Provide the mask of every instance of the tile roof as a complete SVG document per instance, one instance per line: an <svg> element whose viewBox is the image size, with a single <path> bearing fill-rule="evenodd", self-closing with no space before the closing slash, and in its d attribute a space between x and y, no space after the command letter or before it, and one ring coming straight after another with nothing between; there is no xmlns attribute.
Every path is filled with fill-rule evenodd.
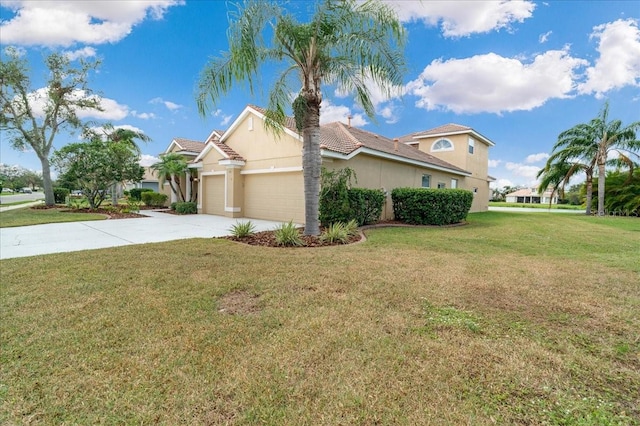
<svg viewBox="0 0 640 426"><path fill-rule="evenodd" d="M204 148L206 144L202 142L181 138L174 138L173 140L182 150L191 152L200 153Z"/></svg>
<svg viewBox="0 0 640 426"><path fill-rule="evenodd" d="M395 142L388 138L360 129L354 127L350 127L340 122L326 124L321 126L321 144L325 149L343 154L349 154L361 147L404 158L429 164L435 166L465 173L469 173L460 168L449 163L417 149L399 142L396 149Z"/></svg>
<svg viewBox="0 0 640 426"><path fill-rule="evenodd" d="M245 161L245 160L241 155L237 153L230 147L226 144L222 142L218 141L220 140L211 139L209 142L213 144L226 154L229 158L231 160Z"/></svg>

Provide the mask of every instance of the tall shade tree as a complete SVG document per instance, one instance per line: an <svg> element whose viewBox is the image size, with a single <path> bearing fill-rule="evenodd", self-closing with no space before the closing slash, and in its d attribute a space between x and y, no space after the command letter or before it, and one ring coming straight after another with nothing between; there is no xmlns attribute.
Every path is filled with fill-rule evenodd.
<svg viewBox="0 0 640 426"><path fill-rule="evenodd" d="M181 187L181 182L180 177L188 171L188 165L184 157L176 153L170 152L160 156L160 161L152 165L151 169L157 173L161 185L165 181L169 183L171 190L173 194L179 195L181 201L187 201ZM191 183L188 181L187 185Z"/></svg>
<svg viewBox="0 0 640 426"><path fill-rule="evenodd" d="M405 31L393 9L377 0L362 1L350 0L317 2L309 22L299 23L291 12L274 2L250 0L235 15L231 15L228 35L229 51L208 63L201 73L197 97L198 110L203 115L239 82L247 82L251 91L259 84L259 70L263 64L274 61L283 65L283 69L269 91L265 125L277 134L282 131L286 118L285 109L292 107L297 127L303 138L303 150L302 155L305 203L305 235L319 235L319 200L321 165L320 142L320 107L322 100L322 84L334 84L341 92L352 93L367 115L374 120L375 107L371 98L371 88L376 86L388 97L402 84L404 68L404 55ZM262 35L270 35L271 41L267 43ZM298 93L292 102L292 93Z"/></svg>
<svg viewBox="0 0 640 426"><path fill-rule="evenodd" d="M52 157L52 162L60 172L62 180L72 182L75 188L82 190L92 208L98 208L105 198L107 189L117 182L128 181L140 182L144 173L144 168L139 165L139 153L124 141L106 141L99 138L94 138L87 142L70 143L55 151Z"/></svg>
<svg viewBox="0 0 640 426"><path fill-rule="evenodd" d="M74 66L66 56L54 52L44 59L49 72L49 77L46 88L32 90L27 61L14 49L8 48L6 55L8 60L0 60L0 130L10 135L10 143L15 149L23 151L31 148L41 161L44 192L46 205L53 205L54 201L49 157L56 137L61 130L73 131L84 126L77 114L79 110L101 110L98 97L94 96L88 86L88 76L90 71L96 69L100 62L80 60L78 67Z"/></svg>

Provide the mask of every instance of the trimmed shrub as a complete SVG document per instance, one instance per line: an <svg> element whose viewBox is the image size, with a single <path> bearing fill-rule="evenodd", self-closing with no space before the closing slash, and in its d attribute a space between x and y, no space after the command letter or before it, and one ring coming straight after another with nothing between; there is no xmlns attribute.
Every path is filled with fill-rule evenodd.
<svg viewBox="0 0 640 426"><path fill-rule="evenodd" d="M371 224L377 222L380 218L384 204L385 198L384 191L378 189L352 188L347 191L348 193L349 203L351 211L351 216L348 220L355 219L359 226Z"/></svg>
<svg viewBox="0 0 640 426"><path fill-rule="evenodd" d="M144 192L141 194L142 200L145 205L153 207L164 207L167 201L168 197L167 195L151 191L152 192Z"/></svg>
<svg viewBox="0 0 640 426"><path fill-rule="evenodd" d="M460 189L398 188L392 191L393 208L395 219L409 224L426 225L447 225L462 222L467 216L473 200L473 192Z"/></svg>
<svg viewBox="0 0 640 426"><path fill-rule="evenodd" d="M323 169L322 173L319 212L320 223L325 227L338 222L346 223L355 218L359 226L378 222L384 205L385 196L383 191L379 189L351 188L351 178L356 178L353 170L349 168L331 171Z"/></svg>
<svg viewBox="0 0 640 426"><path fill-rule="evenodd" d="M176 209L177 202L172 202L170 205L170 210L175 211Z"/></svg>
<svg viewBox="0 0 640 426"><path fill-rule="evenodd" d="M142 194L146 192L154 192L153 189L147 188L134 188L130 190L129 191L129 197L134 200L138 201L142 201Z"/></svg>
<svg viewBox="0 0 640 426"><path fill-rule="evenodd" d="M327 226L333 223L349 221L352 217L351 209L349 199L348 190L352 176L355 180L355 175L352 169L348 168L337 170L327 170L323 168L321 176L321 188L319 200L319 220L323 226Z"/></svg>
<svg viewBox="0 0 640 426"><path fill-rule="evenodd" d="M197 204L194 202L177 202L176 205L175 209L176 213L181 214L196 214L197 212Z"/></svg>
<svg viewBox="0 0 640 426"><path fill-rule="evenodd" d="M66 188L62 187L55 187L54 189L53 187L54 198L54 202L57 204L65 204L66 202L66 197L70 195L70 190Z"/></svg>

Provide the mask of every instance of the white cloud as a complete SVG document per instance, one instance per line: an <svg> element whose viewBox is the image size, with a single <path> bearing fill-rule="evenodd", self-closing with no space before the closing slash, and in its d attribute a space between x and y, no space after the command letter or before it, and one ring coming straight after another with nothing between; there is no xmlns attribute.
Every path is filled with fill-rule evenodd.
<svg viewBox="0 0 640 426"><path fill-rule="evenodd" d="M547 31L549 32L544 33L539 36L539 43L545 43L547 42L549 38L552 33L552 31Z"/></svg>
<svg viewBox="0 0 640 426"><path fill-rule="evenodd" d="M502 162L502 160L490 160L492 159L488 160L488 167L491 168L495 168L499 166Z"/></svg>
<svg viewBox="0 0 640 426"><path fill-rule="evenodd" d="M100 97L96 95L90 95L89 98L98 99L101 107L103 111L88 109L76 109L77 116L82 119L90 118L110 120L118 121L124 118L129 114L128 106L119 104L116 100ZM48 101L48 88L40 88L28 95L29 103L36 117L41 118L45 117L45 107ZM79 99L87 97L86 91L76 89L69 95L75 99Z"/></svg>
<svg viewBox="0 0 640 426"><path fill-rule="evenodd" d="M535 182L536 176L540 169L540 167L535 166L531 166L519 163L508 162L505 164L505 168L510 171L516 176L518 176L530 179Z"/></svg>
<svg viewBox="0 0 640 426"><path fill-rule="evenodd" d="M587 80L578 87L578 91L583 94L595 93L596 97L601 98L605 92L628 85L636 86L640 85L640 31L637 20L632 19L621 20L596 26L590 38L599 40L598 47L599 56L596 60L595 65L586 70Z"/></svg>
<svg viewBox="0 0 640 426"><path fill-rule="evenodd" d="M110 1L74 1L46 0L38 1L14 0L3 2L3 6L15 12L15 16L1 21L0 26L3 42L20 45L70 46L76 43L94 44L113 43L119 41L130 33L133 27L148 18L161 19L169 7L184 4L183 0L120 1L115 5Z"/></svg>
<svg viewBox="0 0 640 426"><path fill-rule="evenodd" d="M346 124L348 123L348 116L351 116L351 125L355 127L361 127L368 124L364 115L359 113L353 115L349 107L340 105L332 105L329 100L325 98L322 102L320 113L320 124L324 124L339 121Z"/></svg>
<svg viewBox="0 0 640 426"><path fill-rule="evenodd" d="M172 102L170 101L166 101L159 97L153 99L148 103L155 104L162 104L168 109L171 111L174 111L178 109L183 108L183 106Z"/></svg>
<svg viewBox="0 0 640 426"><path fill-rule="evenodd" d="M484 33L505 28L510 31L512 23L520 23L531 17L536 6L532 1L446 1L386 0L385 2L395 9L402 21L422 21L426 24L432 26L439 25L445 37L458 37L467 36L474 33Z"/></svg>
<svg viewBox="0 0 640 426"><path fill-rule="evenodd" d="M519 59L502 57L494 53L479 55L464 59L436 60L427 66L417 79L407 83L407 93L420 97L415 105L428 110L443 109L459 113L476 113L483 112L498 113L533 109L542 105L549 99L570 97L575 88L576 70L589 63L581 59L574 58L569 54L568 47L561 50L552 50L536 56L532 62L526 63Z"/></svg>
<svg viewBox="0 0 640 426"><path fill-rule="evenodd" d="M526 163L530 164L532 163L536 163L545 160L549 158L549 154L545 153L539 153L535 154L532 154L526 157L525 162Z"/></svg>
<svg viewBox="0 0 640 426"><path fill-rule="evenodd" d="M514 183L511 180L502 178L490 183L490 187L495 189L507 187L514 187Z"/></svg>
<svg viewBox="0 0 640 426"><path fill-rule="evenodd" d="M225 115L221 109L217 109L217 110L212 112L212 116L216 117L221 119L220 126L225 126L230 122L233 117L233 115Z"/></svg>
<svg viewBox="0 0 640 426"><path fill-rule="evenodd" d="M84 47L84 48L73 51L69 51L65 52L65 56L71 61L73 61L79 58L85 58L92 57L96 55L96 51L94 48L90 47Z"/></svg>
<svg viewBox="0 0 640 426"><path fill-rule="evenodd" d="M136 112L138 111L133 110L132 112L131 110L131 115L137 118L145 120L150 119L155 119L156 117L157 116L153 113L145 113L147 112L141 113Z"/></svg>
<svg viewBox="0 0 640 426"><path fill-rule="evenodd" d="M80 109L76 111L79 118L92 118L117 121L125 118L129 114L129 110L127 106L123 105L112 99L94 96L93 97L99 99L99 103L103 111L87 109ZM81 92L77 95L81 96Z"/></svg>
<svg viewBox="0 0 640 426"><path fill-rule="evenodd" d="M142 154L139 161L140 166L144 167L148 167L160 161L161 160L157 157L150 155L146 154Z"/></svg>

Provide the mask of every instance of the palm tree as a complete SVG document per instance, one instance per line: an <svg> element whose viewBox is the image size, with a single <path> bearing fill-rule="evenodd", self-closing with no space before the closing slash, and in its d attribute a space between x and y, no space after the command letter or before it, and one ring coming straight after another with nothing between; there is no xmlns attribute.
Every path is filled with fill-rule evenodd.
<svg viewBox="0 0 640 426"><path fill-rule="evenodd" d="M171 152L161 156L160 161L152 165L151 167L157 174L161 184L166 181L169 183L172 193L180 196L181 201L186 201L181 186L180 176L188 171L188 165L184 157L177 153Z"/></svg>
<svg viewBox="0 0 640 426"><path fill-rule="evenodd" d="M609 104L606 102L598 117L590 122L597 136L598 152L597 160L598 172L598 216L604 215L605 197L605 184L606 174L605 170L608 160L609 153L614 152L618 153L618 159L612 161L618 163L622 162L630 166L630 175L632 175L634 163L630 157L633 155L638 158L640 150L640 140L637 139L637 132L640 127L640 121L634 122L627 126L623 127L621 120L616 120L608 121Z"/></svg>
<svg viewBox="0 0 640 426"><path fill-rule="evenodd" d="M640 125L640 121L634 122L627 126L623 126L620 120L609 121L609 105L607 101L597 117L586 124L579 124L561 133L553 150L561 149L557 153L558 159L570 160L577 158L585 160L582 164L586 167L584 171L590 171L592 176L587 175L587 214L590 214L590 206L591 190L589 178L593 178L593 168L597 166L598 180L598 215L604 215L605 199L605 190L606 168L607 164L627 164L633 174L633 161L630 156L638 157L640 149L640 142L636 135ZM611 152L616 152L619 158L612 160L608 158ZM549 158L550 162L553 156Z"/></svg>
<svg viewBox="0 0 640 426"><path fill-rule="evenodd" d="M592 206L593 178L595 163L594 158L587 163L577 156L579 149L573 149L572 147L565 150L557 152L549 158L544 168L538 172L537 177L540 181L538 191L541 195L549 186L553 186L552 195L558 192L562 198L564 195L564 187L569 183L570 179L580 172L584 172L586 176L586 207L585 214L590 215Z"/></svg>
<svg viewBox="0 0 640 426"><path fill-rule="evenodd" d="M405 41L404 29L393 9L377 0L360 1L350 0L317 2L315 12L308 23L299 23L291 13L276 3L253 0L248 0L242 9L230 19L228 52L207 64L201 74L197 102L200 113L204 116L209 108L217 103L221 95L228 93L235 82L247 81L252 92L261 66L268 61L285 62L285 68L271 88L266 112L265 126L277 134L281 133L286 117L285 108L291 103L297 127L303 138L303 151L302 155L305 202L305 235L319 235L319 200L321 167L319 118L323 84L335 84L343 92L354 93L355 98L370 118L374 119L375 110L371 97L370 86L377 85L388 96L401 85L404 68L403 46ZM263 31L273 35L272 43L268 44L263 38ZM300 84L298 90L290 90L290 83ZM295 91L298 95L292 103L291 96Z"/></svg>

